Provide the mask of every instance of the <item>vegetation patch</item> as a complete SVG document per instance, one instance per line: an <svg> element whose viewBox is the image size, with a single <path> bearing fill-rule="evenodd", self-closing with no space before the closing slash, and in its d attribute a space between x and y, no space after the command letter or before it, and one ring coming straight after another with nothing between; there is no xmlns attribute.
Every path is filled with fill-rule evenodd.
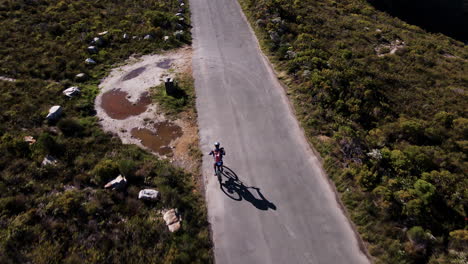
<svg viewBox="0 0 468 264"><path fill-rule="evenodd" d="M374 9L368 2L354 0L330 1L241 0L241 4L259 37L261 44L281 73L280 77L289 88L287 92L295 105L296 113L302 124L310 141L321 154L328 174L333 180L350 215L376 263L467 263L467 242L466 237L468 202L467 154L468 120L466 115L468 78L468 51L463 43L440 34L431 34Z"/></svg>
<svg viewBox="0 0 468 264"><path fill-rule="evenodd" d="M179 47L190 42L187 4L181 8L179 1L67 1L1 1L0 6L0 77L0 154L0 263L212 263L211 245L205 208L202 197L196 190L192 175L132 145L122 145L119 139L102 131L95 114L94 101L99 90L98 84L111 68L133 54L148 54ZM182 220L181 230L170 234L160 212L168 208L177 208ZM103 185L120 174L125 175L129 187L122 191L103 189ZM137 200L139 191L145 188L158 189L161 199L155 202ZM52 105L62 105L63 113L57 121L44 120ZM69 98L62 94L63 90L73 86L79 87L81 94ZM94 60L97 64L85 64L87 58ZM98 50L87 48L95 45Z"/></svg>

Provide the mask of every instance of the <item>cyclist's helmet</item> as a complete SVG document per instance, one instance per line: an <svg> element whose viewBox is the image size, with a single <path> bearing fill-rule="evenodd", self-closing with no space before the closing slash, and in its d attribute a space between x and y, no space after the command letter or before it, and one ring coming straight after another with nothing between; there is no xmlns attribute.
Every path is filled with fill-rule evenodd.
<svg viewBox="0 0 468 264"><path fill-rule="evenodd" d="M215 142L214 145L215 147L219 147L220 145L220 143L219 142Z"/></svg>

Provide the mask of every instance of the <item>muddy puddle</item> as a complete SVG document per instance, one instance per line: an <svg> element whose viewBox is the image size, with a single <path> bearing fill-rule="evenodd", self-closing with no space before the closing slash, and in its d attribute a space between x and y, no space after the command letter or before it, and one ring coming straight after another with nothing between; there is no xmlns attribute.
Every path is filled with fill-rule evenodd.
<svg viewBox="0 0 468 264"><path fill-rule="evenodd" d="M170 59L165 59L161 61L156 64L157 67L164 69L168 69L172 66L171 65L172 60Z"/></svg>
<svg viewBox="0 0 468 264"><path fill-rule="evenodd" d="M137 139L141 140L142 145L161 155L167 155L173 152L169 146L170 142L182 136L182 129L177 125L168 121L164 121L154 125L156 132L150 130L145 128L133 128L131 131L131 135Z"/></svg>
<svg viewBox="0 0 468 264"><path fill-rule="evenodd" d="M146 70L146 67L140 67L138 68L133 70L127 74L121 79L124 81L126 81L137 77Z"/></svg>
<svg viewBox="0 0 468 264"><path fill-rule="evenodd" d="M136 103L132 103L127 100L127 93L119 90L120 89L114 89L103 94L102 97L101 106L108 116L114 119L122 120L132 116L138 115L146 111L147 108L151 101L149 94L146 92L142 93L140 97Z"/></svg>

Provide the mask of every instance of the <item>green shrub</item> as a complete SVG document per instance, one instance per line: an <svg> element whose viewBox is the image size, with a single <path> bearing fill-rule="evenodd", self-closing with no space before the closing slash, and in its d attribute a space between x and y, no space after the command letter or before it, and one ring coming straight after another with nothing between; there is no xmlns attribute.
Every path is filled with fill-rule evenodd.
<svg viewBox="0 0 468 264"><path fill-rule="evenodd" d="M106 183L119 175L119 164L118 164L114 161L107 159L103 159L93 168L92 173L94 177L92 181L97 185L102 185Z"/></svg>

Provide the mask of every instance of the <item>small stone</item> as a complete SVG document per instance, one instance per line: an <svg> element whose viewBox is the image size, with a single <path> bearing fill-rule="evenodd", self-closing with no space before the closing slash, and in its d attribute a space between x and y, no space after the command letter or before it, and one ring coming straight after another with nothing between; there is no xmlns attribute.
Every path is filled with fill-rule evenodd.
<svg viewBox="0 0 468 264"><path fill-rule="evenodd" d="M183 14L179 12L180 13L176 13L175 16L177 16L182 17L183 15Z"/></svg>
<svg viewBox="0 0 468 264"><path fill-rule="evenodd" d="M79 88L75 86L71 86L73 87L70 87L64 90L63 93L66 96L71 98L72 97L77 95L81 92Z"/></svg>
<svg viewBox="0 0 468 264"><path fill-rule="evenodd" d="M144 189L139 192L138 199L148 200L152 200L153 201L158 199L159 197L159 192L157 190L151 189Z"/></svg>
<svg viewBox="0 0 468 264"><path fill-rule="evenodd" d="M88 52L92 54L94 54L98 53L98 50L96 46L89 46L87 49Z"/></svg>
<svg viewBox="0 0 468 264"><path fill-rule="evenodd" d="M124 33L122 37L122 38L126 40L130 38L130 36L126 33Z"/></svg>
<svg viewBox="0 0 468 264"><path fill-rule="evenodd" d="M146 36L145 34L144 40L152 40L153 38L153 36L149 34L147 34Z"/></svg>
<svg viewBox="0 0 468 264"><path fill-rule="evenodd" d="M80 73L75 76L76 81L80 82L88 80L87 79L87 75L84 73Z"/></svg>
<svg viewBox="0 0 468 264"><path fill-rule="evenodd" d="M96 63L97 62L92 59L91 58L87 58L85 61L85 63L89 65L96 64Z"/></svg>
<svg viewBox="0 0 468 264"><path fill-rule="evenodd" d="M62 107L57 105L50 107L48 115L47 114L46 119L51 120L55 120L59 118L62 113Z"/></svg>
<svg viewBox="0 0 468 264"><path fill-rule="evenodd" d="M41 164L43 166L55 166L58 162L58 160L57 159L50 155L46 155L43 160Z"/></svg>
<svg viewBox="0 0 468 264"><path fill-rule="evenodd" d="M95 37L91 43L92 45L96 45L100 47L104 45L104 42L102 38L100 37Z"/></svg>
<svg viewBox="0 0 468 264"><path fill-rule="evenodd" d="M25 136L24 139L25 142L29 143L29 145L31 145L35 143L37 141L33 138L35 137L29 136Z"/></svg>
<svg viewBox="0 0 468 264"><path fill-rule="evenodd" d="M180 7L184 7L185 5L186 4L182 3L181 2Z"/></svg>
<svg viewBox="0 0 468 264"><path fill-rule="evenodd" d="M99 36L103 36L107 34L108 32L109 31L106 31L98 33Z"/></svg>
<svg viewBox="0 0 468 264"><path fill-rule="evenodd" d="M169 40L169 36L164 36L163 39L165 41Z"/></svg>
<svg viewBox="0 0 468 264"><path fill-rule="evenodd" d="M127 183L127 182L126 178L121 175L120 175L113 180L107 183L104 187L105 188L110 188L116 190L120 190L124 189Z"/></svg>

